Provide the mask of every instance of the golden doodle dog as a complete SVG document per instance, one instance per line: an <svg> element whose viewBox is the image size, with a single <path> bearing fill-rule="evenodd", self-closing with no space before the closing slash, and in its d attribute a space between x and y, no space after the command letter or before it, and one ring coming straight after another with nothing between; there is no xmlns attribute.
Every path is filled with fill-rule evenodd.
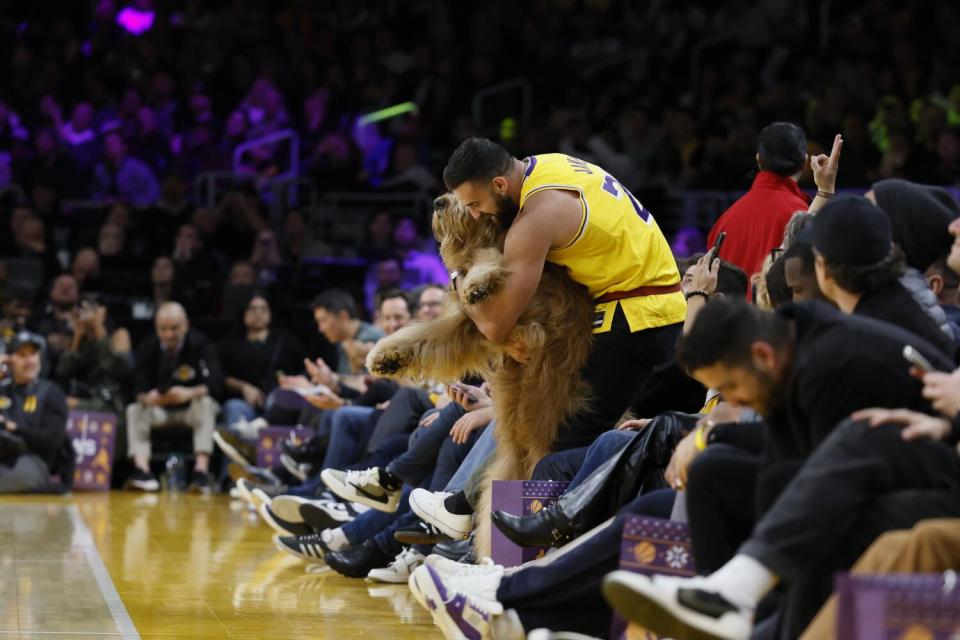
<svg viewBox="0 0 960 640"><path fill-rule="evenodd" d="M537 462L550 452L557 433L569 417L586 406L589 391L580 374L591 348L594 304L585 287L572 281L561 267L547 262L535 295L519 319L507 342L516 340L525 345L529 361L521 365L507 355L503 344L492 343L479 330L463 310L502 289L508 275L502 253L506 231L497 220L487 215L476 221L454 196L449 194L436 198L432 224L446 268L459 273L457 290L446 293L441 315L432 321L413 323L377 343L366 359L369 372L382 377L455 381L469 375L479 375L490 383L494 400L497 445L493 461L487 469L476 510L475 548L479 558L490 553L490 487L493 480L528 480Z"/></svg>

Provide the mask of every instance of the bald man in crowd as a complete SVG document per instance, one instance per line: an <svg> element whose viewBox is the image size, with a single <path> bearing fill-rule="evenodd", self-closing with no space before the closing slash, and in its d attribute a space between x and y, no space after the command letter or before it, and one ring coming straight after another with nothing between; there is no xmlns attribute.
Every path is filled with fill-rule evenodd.
<svg viewBox="0 0 960 640"><path fill-rule="evenodd" d="M146 339L135 352L134 383L135 402L126 409L129 453L136 467L134 474L127 480L127 487L144 491L159 491L159 483L150 470L151 429L174 425L183 425L193 429L194 452L196 460L190 487L192 491L207 493L210 489L209 464L216 418L219 408L217 401L221 394L223 377L213 345L199 332L190 328L186 311L178 302L162 304L155 316L156 334Z"/></svg>

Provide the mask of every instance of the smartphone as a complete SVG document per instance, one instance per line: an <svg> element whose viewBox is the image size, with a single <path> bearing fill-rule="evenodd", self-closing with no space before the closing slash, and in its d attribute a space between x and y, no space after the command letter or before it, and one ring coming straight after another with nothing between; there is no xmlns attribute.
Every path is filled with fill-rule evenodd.
<svg viewBox="0 0 960 640"><path fill-rule="evenodd" d="M458 391L462 393L469 399L471 404L478 402L478 398L468 391L464 386L459 383L455 383L453 386Z"/></svg>
<svg viewBox="0 0 960 640"><path fill-rule="evenodd" d="M903 349L903 357L913 366L921 370L925 373L936 372L937 370L919 351L912 346L906 345Z"/></svg>
<svg viewBox="0 0 960 640"><path fill-rule="evenodd" d="M719 233L711 250L711 256L710 263L712 264L713 260L719 257L719 253L727 235L725 231Z"/></svg>

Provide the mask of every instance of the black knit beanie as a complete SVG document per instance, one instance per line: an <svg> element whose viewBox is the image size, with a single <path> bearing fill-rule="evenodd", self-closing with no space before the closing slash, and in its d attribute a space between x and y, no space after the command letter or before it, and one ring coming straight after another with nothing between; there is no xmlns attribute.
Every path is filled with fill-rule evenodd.
<svg viewBox="0 0 960 640"><path fill-rule="evenodd" d="M960 215L960 207L947 190L940 187L919 184L900 179L886 179L874 183L872 187L877 204L889 217L892 225L894 239L903 250L908 264L922 272L949 251L954 239L947 231L949 224Z"/></svg>
<svg viewBox="0 0 960 640"><path fill-rule="evenodd" d="M893 239L890 220L878 207L864 197L838 197L827 204L817 213L811 225L812 247L832 265L856 266L865 266L878 263L889 255L892 249Z"/></svg>

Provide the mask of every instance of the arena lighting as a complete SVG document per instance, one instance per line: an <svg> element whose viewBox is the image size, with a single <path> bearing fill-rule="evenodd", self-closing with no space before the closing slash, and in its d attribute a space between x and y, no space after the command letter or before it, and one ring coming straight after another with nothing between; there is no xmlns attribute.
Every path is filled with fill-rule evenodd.
<svg viewBox="0 0 960 640"><path fill-rule="evenodd" d="M405 102L372 112L360 117L358 121L358 126L363 126L409 113L418 113L418 106L413 102Z"/></svg>
<svg viewBox="0 0 960 640"><path fill-rule="evenodd" d="M131 6L127 6L118 13L116 17L116 23L122 27L128 32L133 35L138 36L150 30L154 24L155 16L155 12L151 10L141 10Z"/></svg>

